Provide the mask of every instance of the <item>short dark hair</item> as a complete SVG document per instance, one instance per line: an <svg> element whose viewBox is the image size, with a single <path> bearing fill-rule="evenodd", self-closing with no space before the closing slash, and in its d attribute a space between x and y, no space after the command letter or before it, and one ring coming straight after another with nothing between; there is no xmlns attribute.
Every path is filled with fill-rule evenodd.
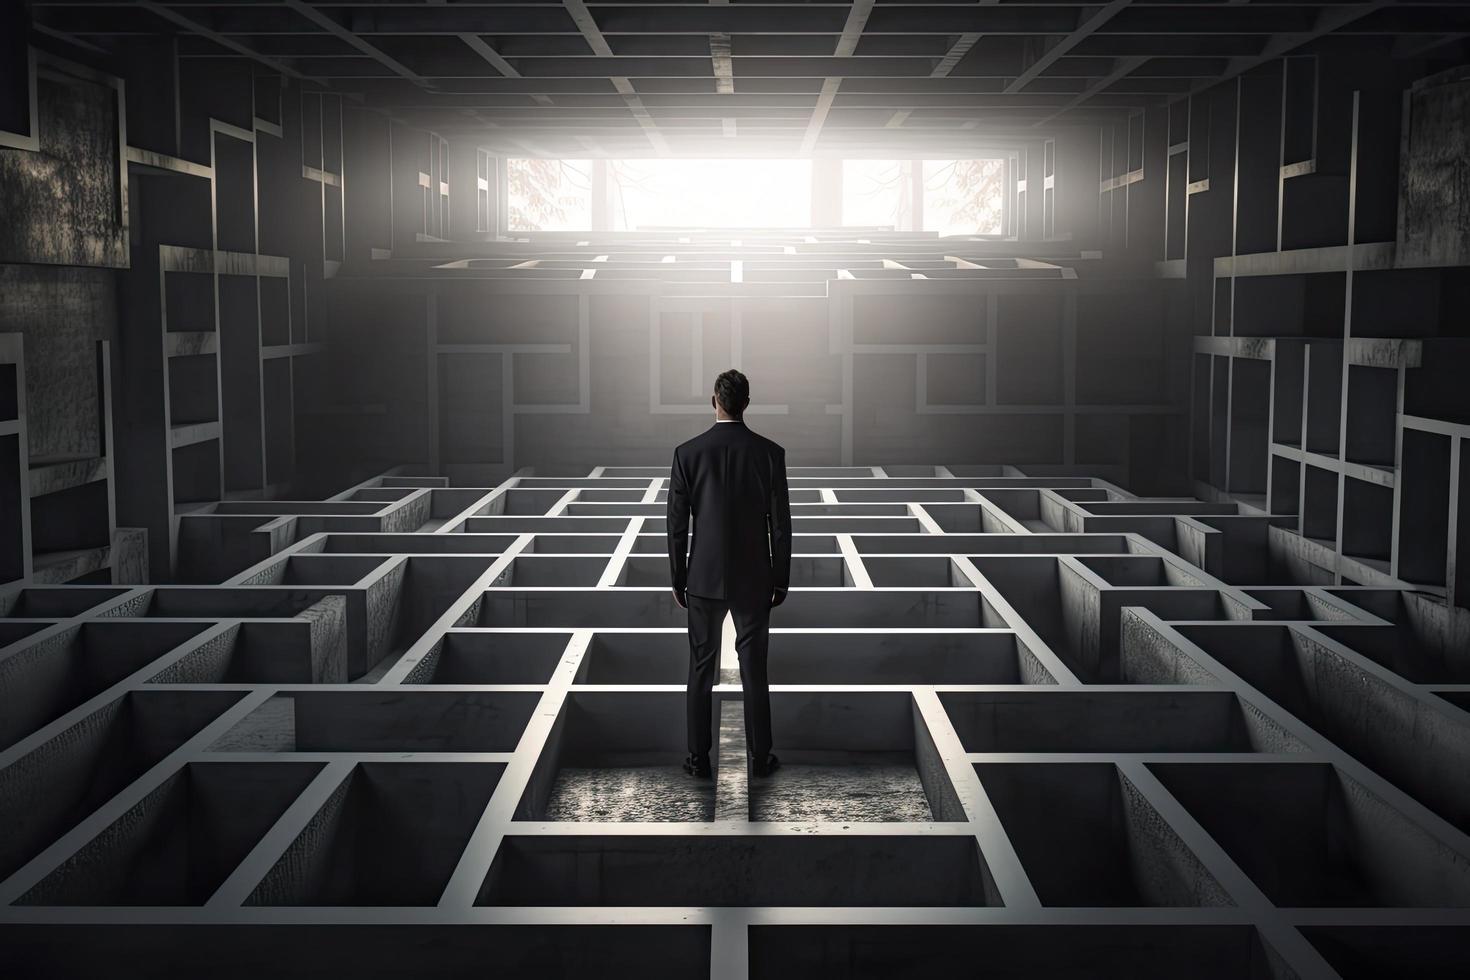
<svg viewBox="0 0 1470 980"><path fill-rule="evenodd" d="M730 369L719 375L714 383L714 394L721 408L730 416L740 416L749 402L749 382L745 375L738 370Z"/></svg>

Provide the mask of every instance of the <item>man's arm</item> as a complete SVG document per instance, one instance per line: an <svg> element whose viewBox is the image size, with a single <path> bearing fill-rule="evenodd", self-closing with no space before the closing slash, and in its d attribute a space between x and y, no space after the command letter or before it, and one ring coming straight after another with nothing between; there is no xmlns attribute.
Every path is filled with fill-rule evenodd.
<svg viewBox="0 0 1470 980"><path fill-rule="evenodd" d="M667 495L666 533L669 556L672 588L680 605L685 606L690 509L687 481L677 451L673 458L669 491Z"/></svg>
<svg viewBox="0 0 1470 980"><path fill-rule="evenodd" d="M768 507L768 520L771 554L773 590L772 605L778 605L784 600L789 587L792 546L790 505L784 451L778 451L773 462L773 474L771 496Z"/></svg>

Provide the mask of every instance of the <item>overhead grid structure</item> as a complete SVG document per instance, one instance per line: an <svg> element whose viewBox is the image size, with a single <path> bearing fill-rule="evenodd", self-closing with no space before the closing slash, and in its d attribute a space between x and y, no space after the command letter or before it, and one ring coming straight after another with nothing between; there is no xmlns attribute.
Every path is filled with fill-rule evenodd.
<svg viewBox="0 0 1470 980"><path fill-rule="evenodd" d="M447 136L492 127L489 145L499 154L576 157L594 143L597 156L687 155L961 155L1032 139L1046 127L1093 126L1186 97L1285 54L1387 58L1458 44L1470 25L1465 7L1429 2L1240 3L1236 0L1013 3L1007 2L919 3L866 0L829 3L720 2L322 3L288 0L221 6L180 3L35 0L36 20L43 29L105 47L140 33L182 31L180 53L187 57L248 56Z"/></svg>

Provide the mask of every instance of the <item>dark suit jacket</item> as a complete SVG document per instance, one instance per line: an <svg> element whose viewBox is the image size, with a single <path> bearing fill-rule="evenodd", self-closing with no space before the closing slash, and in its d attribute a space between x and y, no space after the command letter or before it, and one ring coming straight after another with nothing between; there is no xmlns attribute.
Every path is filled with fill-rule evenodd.
<svg viewBox="0 0 1470 980"><path fill-rule="evenodd" d="M751 431L743 422L716 422L705 432L675 448L667 504L667 535L673 589L698 596L746 602L760 601L789 586L791 550L791 523L784 451L778 444ZM695 524L692 552L688 547L691 513Z"/></svg>

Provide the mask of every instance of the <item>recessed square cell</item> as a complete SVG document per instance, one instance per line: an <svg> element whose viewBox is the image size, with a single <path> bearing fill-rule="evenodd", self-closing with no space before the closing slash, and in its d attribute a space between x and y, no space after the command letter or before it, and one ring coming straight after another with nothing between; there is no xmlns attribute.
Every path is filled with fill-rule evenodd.
<svg viewBox="0 0 1470 980"><path fill-rule="evenodd" d="M885 980L889 978L982 977L989 980L1153 980L1280 980L1256 930L1249 925L1143 924L1110 921L1102 924L926 924L872 923L751 925L749 929L749 980L786 980L792 976L822 980Z"/></svg>
<svg viewBox="0 0 1470 980"><path fill-rule="evenodd" d="M1367 613L1351 605L1348 598L1333 597L1304 589L1287 587L1264 587L1243 589L1247 596L1269 607L1269 613L1256 612L1256 619L1307 621L1321 620L1328 621L1350 621L1366 618Z"/></svg>
<svg viewBox="0 0 1470 980"><path fill-rule="evenodd" d="M611 555L616 549L622 536L618 534L598 534L548 533L535 535L529 543L520 551L520 555Z"/></svg>
<svg viewBox="0 0 1470 980"><path fill-rule="evenodd" d="M578 491L577 501L591 503L637 503L642 502L646 494L646 489L629 488L623 489L616 489L583 488Z"/></svg>
<svg viewBox="0 0 1470 980"><path fill-rule="evenodd" d="M795 588L785 602L771 613L772 628L970 628L986 626L980 593L973 590L863 590L844 588ZM480 604L479 626L507 627L612 628L687 627L687 615L665 585L611 590L533 590L493 589L486 592Z"/></svg>
<svg viewBox="0 0 1470 980"><path fill-rule="evenodd" d="M1287 907L1470 907L1470 865L1446 859L1443 843L1359 781L1326 764L1157 764L1149 765L1160 781L1276 905Z"/></svg>
<svg viewBox="0 0 1470 980"><path fill-rule="evenodd" d="M14 646L0 662L0 750L59 717L206 630L209 624L202 622L132 622L101 620L65 626L51 633L34 635L28 642Z"/></svg>
<svg viewBox="0 0 1470 980"><path fill-rule="evenodd" d="M597 836L553 837L510 834L503 839L476 904L494 906L982 906L999 904L972 834L904 836L778 834L766 836L712 834L692 836Z"/></svg>
<svg viewBox="0 0 1470 980"><path fill-rule="evenodd" d="M583 502L579 499L565 504L563 513L575 516L605 517L609 516L628 517L642 516L647 517L663 517L666 513L666 505L662 503L622 502Z"/></svg>
<svg viewBox="0 0 1470 980"><path fill-rule="evenodd" d="M1076 561L1086 567L1109 585L1123 587L1173 587L1198 588L1204 584L1199 578L1181 566L1156 556L1140 555L1122 556L1099 556L1077 557Z"/></svg>
<svg viewBox="0 0 1470 980"><path fill-rule="evenodd" d="M882 588L974 588L972 581L961 572L952 559L941 556L867 557L863 559L863 564L874 586Z"/></svg>
<svg viewBox="0 0 1470 980"><path fill-rule="evenodd" d="M505 767L494 763L360 762L334 791L247 899L246 905L301 906L429 906L436 905Z"/></svg>
<svg viewBox="0 0 1470 980"><path fill-rule="evenodd" d="M793 533L793 556L807 556L839 555L840 550L835 536L830 534L810 533ZM668 549L667 536L662 533L643 533L636 536L632 551L632 555L656 555L666 558ZM650 531L646 520L643 527L644 532Z"/></svg>
<svg viewBox="0 0 1470 980"><path fill-rule="evenodd" d="M790 585L795 588L852 586L853 582L847 572L844 560L840 556L826 557L799 557L793 556L790 568ZM619 586L669 586L671 580L668 558L637 555L627 557L615 583Z"/></svg>
<svg viewBox="0 0 1470 980"><path fill-rule="evenodd" d="M344 605L339 597L327 597L313 609L316 615L290 619L244 620L206 638L147 680L153 684L263 683L339 683L347 681L346 640L342 630Z"/></svg>
<svg viewBox="0 0 1470 980"><path fill-rule="evenodd" d="M607 566L607 560L599 557L531 556L514 557L490 585L498 588L521 587L584 587L597 585Z"/></svg>
<svg viewBox="0 0 1470 980"><path fill-rule="evenodd" d="M204 904L322 768L322 763L193 763L174 773L22 897L17 904L60 905L181 906Z"/></svg>
<svg viewBox="0 0 1470 980"><path fill-rule="evenodd" d="M561 661L570 638L570 633L532 633L449 631L444 637L437 651L420 662L407 679L409 684L547 684Z"/></svg>
<svg viewBox="0 0 1470 980"><path fill-rule="evenodd" d="M908 692L838 692L774 691L771 696L772 727L783 767L770 777L752 779L748 786L750 819L757 821L880 822L925 822L961 819L959 804L942 764Z"/></svg>
<svg viewBox="0 0 1470 980"><path fill-rule="evenodd" d="M595 693L577 691L568 695L517 811L518 820L621 822L708 821L714 819L714 780L693 780L680 768L686 751L685 700L681 692Z"/></svg>
<svg viewBox="0 0 1470 980"><path fill-rule="evenodd" d="M1416 683L1470 683L1470 656L1466 649L1433 636L1432 631L1418 629L1414 623L1397 623L1390 625L1321 623L1314 626L1318 631L1409 681Z"/></svg>
<svg viewBox="0 0 1470 980"><path fill-rule="evenodd" d="M1271 624L1243 625L1179 627L1183 635L1299 719L1457 826L1470 828L1470 782L1445 778L1445 773L1457 771L1464 757L1468 731L1463 720L1381 676L1312 631ZM1364 724L1364 718L1376 718L1376 724Z"/></svg>
<svg viewBox="0 0 1470 980"><path fill-rule="evenodd" d="M1002 533L1011 529L1003 522L999 520L984 506L978 503L939 503L925 504L925 510L933 521L946 533ZM1043 523L1037 520L1033 529L1039 531L1050 530ZM1031 498L1035 497L1037 491L1014 491L1018 495L1027 495Z"/></svg>
<svg viewBox="0 0 1470 980"><path fill-rule="evenodd" d="M348 586L357 584L382 567L385 559L380 557L364 556L303 554L283 557L243 584L262 585Z"/></svg>
<svg viewBox="0 0 1470 980"><path fill-rule="evenodd" d="M124 594L128 589L85 586L62 586L19 589L0 597L0 617L13 618L59 619L75 616Z"/></svg>
<svg viewBox="0 0 1470 980"><path fill-rule="evenodd" d="M1039 898L1047 906L1218 906L1234 904L1217 881L1148 800L1114 765L1107 763L983 763L975 767Z"/></svg>
<svg viewBox="0 0 1470 980"><path fill-rule="evenodd" d="M1002 692L940 692L940 698L967 752L996 753L1044 753L1067 752L1127 753L1301 751L1300 743L1288 734L1272 728L1254 712L1246 713L1234 693L1227 691L1119 691L1053 690Z"/></svg>
<svg viewBox="0 0 1470 980"><path fill-rule="evenodd" d="M930 534L869 536L855 535L854 542L861 555L960 555L973 556L1014 554L1025 555L1050 554L1129 553L1134 547L1126 536L1115 534L1065 534L1047 533L1019 534L997 533L960 533L939 535Z"/></svg>
<svg viewBox="0 0 1470 980"><path fill-rule="evenodd" d="M627 518L606 518L530 515L493 514L465 518L464 531L477 534L516 535L527 533L620 534L628 528ZM645 518L645 529L648 522Z"/></svg>
<svg viewBox="0 0 1470 980"><path fill-rule="evenodd" d="M8 875L184 743L240 699L242 691L190 691L161 689L132 691L104 705L0 769L0 825L7 829L0 837L0 878Z"/></svg>
<svg viewBox="0 0 1470 980"><path fill-rule="evenodd" d="M462 554L499 555L516 541L516 535L466 534L406 534L371 532L367 533L332 533L325 536L322 549L324 554L354 554L377 555L400 554Z"/></svg>
<svg viewBox="0 0 1470 980"><path fill-rule="evenodd" d="M856 685L861 684L1052 684L1056 681L1011 632L924 630L908 632L841 632L809 631L773 633L770 639L768 676L772 684Z"/></svg>
<svg viewBox="0 0 1470 980"><path fill-rule="evenodd" d="M1385 977L1408 978L1415 980L1461 980L1470 974L1470 927L1463 925L1373 925L1355 924L1350 926L1304 926L1299 930L1343 980L1380 980Z"/></svg>
<svg viewBox="0 0 1470 980"><path fill-rule="evenodd" d="M513 751L541 695L534 691L437 691L365 687L361 690L306 690L273 696L210 746L212 751L281 752L505 752Z"/></svg>
<svg viewBox="0 0 1470 980"><path fill-rule="evenodd" d="M576 683L602 685L645 684L686 684L688 676L690 651L687 631L658 632L600 632L595 634L583 655L576 677Z"/></svg>
<svg viewBox="0 0 1470 980"><path fill-rule="evenodd" d="M831 535L849 533L896 534L920 532L924 529L916 517L908 516L906 508L899 512L874 515L846 513L818 514L793 511L792 528L794 535Z"/></svg>
<svg viewBox="0 0 1470 980"><path fill-rule="evenodd" d="M485 513L510 516L533 515L544 515L565 496L566 490L558 488L534 489L511 488L492 501Z"/></svg>
<svg viewBox="0 0 1470 980"><path fill-rule="evenodd" d="M0 648L4 647L22 640L31 635L57 623L57 620L32 619L0 619Z"/></svg>

